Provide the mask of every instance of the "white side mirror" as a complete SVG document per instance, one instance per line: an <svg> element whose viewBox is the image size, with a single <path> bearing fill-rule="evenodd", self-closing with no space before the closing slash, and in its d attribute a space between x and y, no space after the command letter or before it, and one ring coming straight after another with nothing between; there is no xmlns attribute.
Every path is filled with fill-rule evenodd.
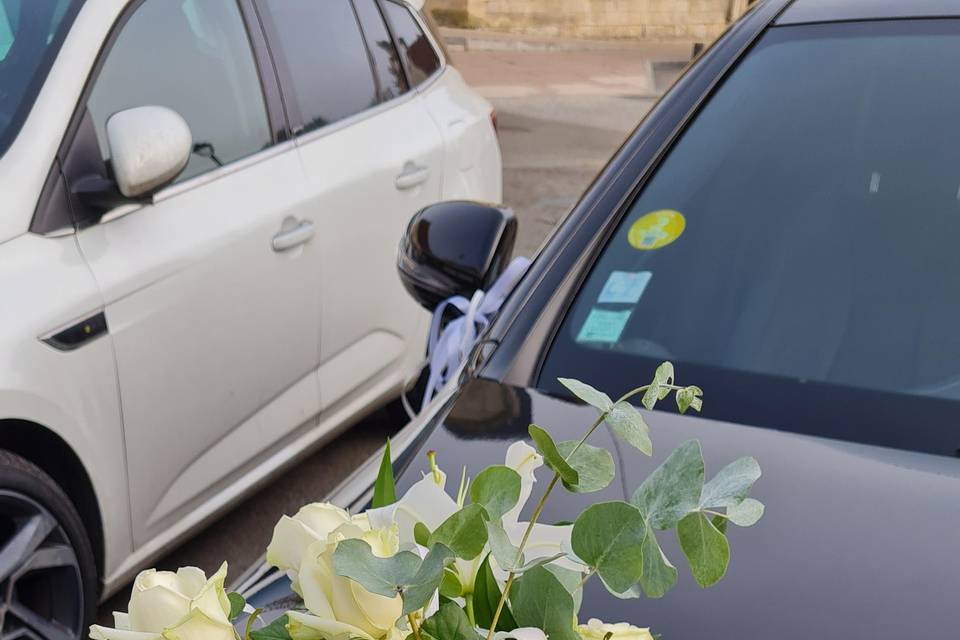
<svg viewBox="0 0 960 640"><path fill-rule="evenodd" d="M111 116L106 122L106 135L110 151L114 176L120 193L131 198L147 195L166 185L178 176L188 163L193 145L192 134L186 121L174 110L160 106L143 106L122 111Z"/></svg>

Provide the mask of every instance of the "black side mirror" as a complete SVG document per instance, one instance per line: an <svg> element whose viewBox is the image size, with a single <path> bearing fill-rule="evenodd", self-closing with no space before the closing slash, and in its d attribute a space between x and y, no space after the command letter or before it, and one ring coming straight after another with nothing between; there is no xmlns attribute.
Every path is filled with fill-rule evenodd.
<svg viewBox="0 0 960 640"><path fill-rule="evenodd" d="M450 201L432 205L422 210L413 217L400 244L398 259L398 270L405 288L421 305L432 311L444 299L458 294L469 299L477 289L487 290L501 273L510 260L516 238L517 220L510 209L487 204L467 201Z"/></svg>

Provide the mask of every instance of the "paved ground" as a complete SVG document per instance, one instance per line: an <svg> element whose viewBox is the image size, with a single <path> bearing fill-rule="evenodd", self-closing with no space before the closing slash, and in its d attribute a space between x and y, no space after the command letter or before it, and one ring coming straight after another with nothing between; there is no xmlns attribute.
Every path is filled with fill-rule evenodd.
<svg viewBox="0 0 960 640"><path fill-rule="evenodd" d="M591 50L552 41L543 46L518 47L499 41L494 50L471 50L470 44L451 37L454 62L470 83L492 101L498 113L504 161L505 202L516 210L521 225L517 253L531 255L663 90L679 72L679 65L670 61L684 60L690 48L683 45L620 44L618 49L600 45ZM229 512L218 522L156 563L163 570L191 564L212 572L223 559L229 562L234 577L261 556L279 517L323 496L382 444L386 436L402 426L396 416L381 410ZM128 587L101 607L100 620L109 625L110 610L126 610Z"/></svg>

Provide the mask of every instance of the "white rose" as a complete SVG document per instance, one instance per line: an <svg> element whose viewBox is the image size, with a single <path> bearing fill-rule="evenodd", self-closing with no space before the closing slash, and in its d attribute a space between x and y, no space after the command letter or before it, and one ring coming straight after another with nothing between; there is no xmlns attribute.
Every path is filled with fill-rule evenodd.
<svg viewBox="0 0 960 640"><path fill-rule="evenodd" d="M360 526L348 522L332 532L326 541L318 541L308 547L302 557L298 572L301 591L308 614L292 612L288 615L288 629L295 640L333 639L343 637L377 640L404 636L394 625L402 615L402 600L400 596L387 597L371 593L354 581L335 574L332 561L333 554L339 542L346 539L359 538L367 542L377 557L390 557L399 551L399 538L396 526L366 531Z"/></svg>
<svg viewBox="0 0 960 640"><path fill-rule="evenodd" d="M90 629L90 637L95 640L234 640L235 634L229 620L230 604L224 588L227 566L226 562L208 581L202 570L195 567L180 568L176 573L151 569L140 573L134 583L127 613L114 612L115 629L94 625Z"/></svg>
<svg viewBox="0 0 960 640"><path fill-rule="evenodd" d="M328 503L313 503L302 507L293 517L283 516L274 528L273 536L266 552L266 563L286 572L291 581L292 587L299 595L300 589L298 574L301 560L307 548L318 541L326 541L331 533L342 525L351 523L365 530L370 528L365 515L351 517L347 511Z"/></svg>
<svg viewBox="0 0 960 640"><path fill-rule="evenodd" d="M583 640L604 640L610 634L609 640L654 640L648 628L639 628L624 622L625 623L607 624L595 618L589 620L586 625L578 625L576 629L578 633Z"/></svg>

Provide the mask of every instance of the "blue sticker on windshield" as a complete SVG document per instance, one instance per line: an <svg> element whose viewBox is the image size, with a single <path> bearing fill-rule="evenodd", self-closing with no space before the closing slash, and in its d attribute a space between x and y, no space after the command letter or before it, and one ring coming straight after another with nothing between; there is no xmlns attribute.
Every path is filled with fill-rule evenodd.
<svg viewBox="0 0 960 640"><path fill-rule="evenodd" d="M615 303L636 304L643 294L652 276L652 272L645 271L641 272L635 272L613 271L608 278L598 298L598 303Z"/></svg>
<svg viewBox="0 0 960 640"><path fill-rule="evenodd" d="M577 337L576 341L581 343L585 342L616 343L619 339L630 317L632 310L618 311L612 311L594 308L590 312Z"/></svg>

